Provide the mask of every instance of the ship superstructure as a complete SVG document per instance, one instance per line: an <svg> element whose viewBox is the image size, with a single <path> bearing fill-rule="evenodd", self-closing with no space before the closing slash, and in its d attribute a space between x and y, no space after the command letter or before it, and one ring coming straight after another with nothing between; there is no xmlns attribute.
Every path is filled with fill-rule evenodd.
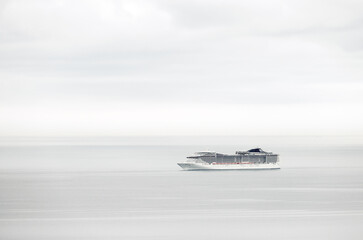
<svg viewBox="0 0 363 240"><path fill-rule="evenodd" d="M234 154L223 154L215 152L209 151L197 152L193 155L186 158L189 159L185 162L178 163L179 166L186 170L212 170L253 169L279 169L279 155L271 152L266 152L259 148L254 148L247 151L238 151Z"/></svg>

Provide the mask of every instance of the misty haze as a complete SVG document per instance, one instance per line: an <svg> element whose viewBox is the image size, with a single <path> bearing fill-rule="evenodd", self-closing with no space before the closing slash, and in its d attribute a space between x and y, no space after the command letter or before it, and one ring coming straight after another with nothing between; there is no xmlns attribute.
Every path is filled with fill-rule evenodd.
<svg viewBox="0 0 363 240"><path fill-rule="evenodd" d="M236 1L142 0L130 1L96 0L86 1L0 0L0 239L78 239L317 239L363 239L363 205L363 2L353 0L313 1ZM187 171L180 168L192 164L209 168L240 169L231 171ZM246 150L262 148L261 152L252 153ZM264 170L250 170L257 166Z"/></svg>

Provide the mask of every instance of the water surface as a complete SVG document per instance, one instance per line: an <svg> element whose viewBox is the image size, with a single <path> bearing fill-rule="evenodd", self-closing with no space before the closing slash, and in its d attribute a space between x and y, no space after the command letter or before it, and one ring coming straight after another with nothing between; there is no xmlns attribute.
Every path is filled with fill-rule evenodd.
<svg viewBox="0 0 363 240"><path fill-rule="evenodd" d="M135 145L131 146L111 145L4 145L0 147L1 168L0 175L0 239L244 239L363 239L363 183L362 148L358 145L327 146L323 145L313 147L276 145L273 150L281 154L282 170L252 171L181 171L176 164L191 152L205 149L211 146L197 145ZM238 149L233 145L214 145L222 152L232 152Z"/></svg>

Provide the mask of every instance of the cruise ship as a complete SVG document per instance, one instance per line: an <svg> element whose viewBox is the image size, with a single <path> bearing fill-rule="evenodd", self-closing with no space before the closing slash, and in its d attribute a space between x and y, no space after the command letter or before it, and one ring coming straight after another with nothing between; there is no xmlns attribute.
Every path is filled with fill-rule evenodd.
<svg viewBox="0 0 363 240"><path fill-rule="evenodd" d="M279 162L279 155L271 152L266 152L259 148L254 148L247 151L238 151L234 154L223 154L215 152L209 151L198 152L194 153L194 155L187 157L187 161L176 163L185 170L255 170L280 169Z"/></svg>

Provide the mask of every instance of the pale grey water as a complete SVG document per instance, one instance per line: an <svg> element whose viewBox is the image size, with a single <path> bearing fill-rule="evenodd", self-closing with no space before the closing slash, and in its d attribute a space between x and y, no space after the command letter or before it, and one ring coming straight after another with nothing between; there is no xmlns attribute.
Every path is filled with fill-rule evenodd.
<svg viewBox="0 0 363 240"><path fill-rule="evenodd" d="M363 239L363 149L360 144L337 144L333 146L321 144L313 146L276 144L272 150L281 154L282 169L270 171L198 171L192 172L180 171L176 163L192 152L209 148L223 152L231 152L238 150L235 145L217 145L213 146L189 145L135 145L131 146L111 145L6 145L0 146L0 239L244 239Z"/></svg>

